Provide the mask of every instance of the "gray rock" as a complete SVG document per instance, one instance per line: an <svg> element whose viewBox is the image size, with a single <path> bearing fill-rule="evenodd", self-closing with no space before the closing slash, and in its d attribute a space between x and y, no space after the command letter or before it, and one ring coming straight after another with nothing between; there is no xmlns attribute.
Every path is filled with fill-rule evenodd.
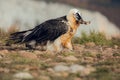
<svg viewBox="0 0 120 80"><path fill-rule="evenodd" d="M54 73L60 76L62 75L59 73L59 72L62 72L63 75L63 72L68 72L64 74L66 75L65 76L69 74L70 73L75 73L73 74L80 73L81 76L85 76L90 74L91 72L95 71L95 68L92 67L88 65L89 66L84 66L76 64L74 64L70 66L60 65L56 65L53 70L56 72L58 72L58 73Z"/></svg>
<svg viewBox="0 0 120 80"><path fill-rule="evenodd" d="M26 72L20 72L13 75L14 78L23 79L33 79L33 77L30 73Z"/></svg>
<svg viewBox="0 0 120 80"><path fill-rule="evenodd" d="M73 64L75 65L71 65L70 68L70 72L73 73L81 72L85 70L85 67L77 64Z"/></svg>
<svg viewBox="0 0 120 80"><path fill-rule="evenodd" d="M69 67L62 65L56 65L54 68L55 71L58 72L69 71Z"/></svg>

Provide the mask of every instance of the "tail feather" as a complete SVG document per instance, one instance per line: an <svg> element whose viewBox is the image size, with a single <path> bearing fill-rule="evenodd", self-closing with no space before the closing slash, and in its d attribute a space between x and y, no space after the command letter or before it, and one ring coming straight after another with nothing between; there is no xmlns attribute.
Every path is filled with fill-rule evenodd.
<svg viewBox="0 0 120 80"><path fill-rule="evenodd" d="M24 37L24 33L28 32L26 31L22 31L24 32L17 32L10 35L9 40L15 42L13 43L18 43L22 42L22 41Z"/></svg>
<svg viewBox="0 0 120 80"><path fill-rule="evenodd" d="M10 35L9 39L7 43L11 43L10 44L14 43L14 44L18 43L22 43L23 40L26 35L27 34L31 32L33 30L28 30L26 31L17 32L10 34Z"/></svg>

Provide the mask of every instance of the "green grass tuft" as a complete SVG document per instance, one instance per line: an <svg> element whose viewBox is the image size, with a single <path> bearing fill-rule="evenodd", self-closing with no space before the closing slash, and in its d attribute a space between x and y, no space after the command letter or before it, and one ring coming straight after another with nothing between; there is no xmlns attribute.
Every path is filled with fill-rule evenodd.
<svg viewBox="0 0 120 80"><path fill-rule="evenodd" d="M73 40L73 43L78 44L84 44L89 42L93 42L97 45L107 45L111 46L116 45L120 46L120 39L112 39L110 40L106 39L106 37L104 33L97 32L93 31L91 31L89 35L84 32L83 31L80 37L77 37L73 38L72 42Z"/></svg>

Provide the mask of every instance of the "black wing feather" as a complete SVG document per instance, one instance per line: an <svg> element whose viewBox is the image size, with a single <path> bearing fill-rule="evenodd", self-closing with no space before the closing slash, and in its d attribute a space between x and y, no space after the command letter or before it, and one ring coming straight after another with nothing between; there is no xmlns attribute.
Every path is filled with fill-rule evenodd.
<svg viewBox="0 0 120 80"><path fill-rule="evenodd" d="M62 19L60 18L61 19L57 18L59 19L55 19L47 21L35 27L31 33L24 38L23 42L27 42L33 40L35 40L40 43L46 41L51 40L49 41L53 41L61 35L66 33L68 29L67 23L66 25L63 21L62 23Z"/></svg>

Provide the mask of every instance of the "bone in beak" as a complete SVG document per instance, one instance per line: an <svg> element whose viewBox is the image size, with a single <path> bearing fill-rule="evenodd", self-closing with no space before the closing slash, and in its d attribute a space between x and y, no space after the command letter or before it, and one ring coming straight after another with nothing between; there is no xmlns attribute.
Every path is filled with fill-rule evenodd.
<svg viewBox="0 0 120 80"><path fill-rule="evenodd" d="M80 20L80 23L83 24L87 25L91 23L92 22L88 21Z"/></svg>

